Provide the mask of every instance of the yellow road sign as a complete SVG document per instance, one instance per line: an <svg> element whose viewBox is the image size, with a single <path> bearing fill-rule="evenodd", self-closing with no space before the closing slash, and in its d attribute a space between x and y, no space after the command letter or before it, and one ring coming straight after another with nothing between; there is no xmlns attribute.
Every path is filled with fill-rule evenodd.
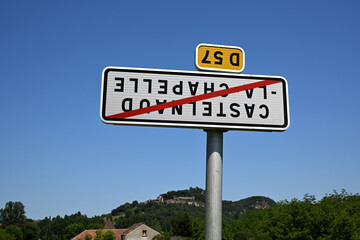
<svg viewBox="0 0 360 240"><path fill-rule="evenodd" d="M238 73L242 72L245 66L245 54L242 48L233 46L228 46L208 44L199 44L196 49L196 57L195 62L196 66L199 70L216 71L234 72Z"/></svg>

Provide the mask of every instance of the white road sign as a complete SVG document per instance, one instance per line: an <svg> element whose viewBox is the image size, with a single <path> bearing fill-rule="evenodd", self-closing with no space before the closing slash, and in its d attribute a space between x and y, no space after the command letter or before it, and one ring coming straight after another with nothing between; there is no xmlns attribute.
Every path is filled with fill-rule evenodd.
<svg viewBox="0 0 360 240"><path fill-rule="evenodd" d="M114 67L108 67L103 70L101 105L100 115L103 122L110 124L170 127L178 127L208 129L239 130L274 131L285 131L289 125L289 110L288 103L287 82L285 78L276 76L268 76L202 72L166 70Z"/></svg>

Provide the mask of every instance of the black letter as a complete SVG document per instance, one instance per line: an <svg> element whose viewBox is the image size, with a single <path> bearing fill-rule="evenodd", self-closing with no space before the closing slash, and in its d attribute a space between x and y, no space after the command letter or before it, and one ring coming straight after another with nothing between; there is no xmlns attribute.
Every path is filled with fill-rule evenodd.
<svg viewBox="0 0 360 240"><path fill-rule="evenodd" d="M220 113L217 114L218 117L226 117L226 114L223 113L223 103L220 103Z"/></svg>
<svg viewBox="0 0 360 240"><path fill-rule="evenodd" d="M158 94L167 94L167 87L168 81L166 80L158 80L159 83L163 83L164 84L158 87L161 89L163 89L163 91L160 91L159 89Z"/></svg>
<svg viewBox="0 0 360 240"><path fill-rule="evenodd" d="M175 110L178 114L178 115L182 115L182 105L180 105L172 107L172 112L173 116L175 114Z"/></svg>
<svg viewBox="0 0 360 240"><path fill-rule="evenodd" d="M267 99L267 95L266 86L263 86L259 88L263 88L264 98L265 99Z"/></svg>
<svg viewBox="0 0 360 240"><path fill-rule="evenodd" d="M261 108L265 108L265 114L259 114L260 117L264 119L266 119L269 115L269 110L267 106L263 104L259 106L260 110Z"/></svg>
<svg viewBox="0 0 360 240"><path fill-rule="evenodd" d="M211 83L211 87L210 88L207 86L207 82L205 82L204 85L204 94L210 91L210 92L214 92L214 83Z"/></svg>
<svg viewBox="0 0 360 240"><path fill-rule="evenodd" d="M193 84L189 81L188 83L191 95L196 95L197 90L199 83L200 82L195 82L197 83Z"/></svg>
<svg viewBox="0 0 360 240"><path fill-rule="evenodd" d="M152 85L150 84L152 84L152 80L150 79L143 79L144 82L148 82L148 93L151 93L152 89Z"/></svg>
<svg viewBox="0 0 360 240"><path fill-rule="evenodd" d="M120 83L116 83L116 86L120 88L117 89L116 87L114 90L116 92L123 92L124 82L124 78L121 78L115 77L115 80L120 80Z"/></svg>
<svg viewBox="0 0 360 240"><path fill-rule="evenodd" d="M230 109L234 112L235 112L235 114L231 113L230 115L233 117L239 117L240 115L240 111L234 108L236 105L236 107L240 107L241 106L237 103L233 103L230 105Z"/></svg>
<svg viewBox="0 0 360 240"><path fill-rule="evenodd" d="M232 53L230 56L230 63L234 66L239 66L239 53ZM233 61L233 57L235 56L236 58L236 62Z"/></svg>
<svg viewBox="0 0 360 240"><path fill-rule="evenodd" d="M193 111L193 116L197 115L196 114L196 102L191 102L193 103L189 103L193 105L193 110L192 113Z"/></svg>
<svg viewBox="0 0 360 240"><path fill-rule="evenodd" d="M134 89L134 93L137 93L138 89L138 79L136 78L131 78L128 80L133 81L135 82Z"/></svg>
<svg viewBox="0 0 360 240"><path fill-rule="evenodd" d="M206 52L204 58L202 59L202 63L210 64L211 62L207 60L209 54L209 50L206 50Z"/></svg>
<svg viewBox="0 0 360 240"><path fill-rule="evenodd" d="M125 98L122 102L122 109L124 112L131 111L132 109L132 105L133 99L131 98ZM128 107L126 109L126 103L128 103Z"/></svg>
<svg viewBox="0 0 360 240"><path fill-rule="evenodd" d="M166 101L168 100L163 100L161 103L160 100L156 99L156 104L158 105L164 103L168 102ZM164 110L165 109L162 109L158 110L159 115L160 114L163 114Z"/></svg>
<svg viewBox="0 0 360 240"><path fill-rule="evenodd" d="M201 114L204 116L211 116L212 107L211 109L211 107L212 103L210 102L202 102L203 105L208 105L208 107L204 107L204 110L209 112L205 113Z"/></svg>
<svg viewBox="0 0 360 240"><path fill-rule="evenodd" d="M174 86L173 89L173 93L177 95L182 95L183 93L183 81L179 81L181 82L179 84Z"/></svg>
<svg viewBox="0 0 360 240"><path fill-rule="evenodd" d="M220 57L217 55L221 55L222 56L224 54L222 52L218 51L217 50L214 54L214 57L220 61L215 61L215 64L221 65L223 61L222 57Z"/></svg>
<svg viewBox="0 0 360 240"><path fill-rule="evenodd" d="M222 82L219 86L219 87L223 87L224 86L227 90L229 88L227 84L223 83ZM228 95L227 93L226 95L222 95L222 97L227 97Z"/></svg>
<svg viewBox="0 0 360 240"><path fill-rule="evenodd" d="M150 105L150 101L147 99L142 99L140 102L140 109L145 107L143 106L145 102L147 105L146 107L149 107Z"/></svg>
<svg viewBox="0 0 360 240"><path fill-rule="evenodd" d="M252 98L253 93L254 89L248 89L250 90L246 90L246 94L248 98Z"/></svg>
<svg viewBox="0 0 360 240"><path fill-rule="evenodd" d="M246 103L245 106L245 107L248 118L252 118L254 110L255 104L253 104L250 106L249 107Z"/></svg>

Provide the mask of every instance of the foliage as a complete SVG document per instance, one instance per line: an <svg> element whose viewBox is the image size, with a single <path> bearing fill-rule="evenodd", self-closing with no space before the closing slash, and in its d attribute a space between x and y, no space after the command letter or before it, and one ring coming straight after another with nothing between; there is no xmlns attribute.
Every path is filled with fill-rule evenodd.
<svg viewBox="0 0 360 240"><path fill-rule="evenodd" d="M302 240L313 239L324 240L339 239L360 240L360 196L349 194L344 190L339 193L335 191L318 201L311 195L306 194L302 200L295 199L282 201L276 204L270 199L263 197L253 197L235 202L223 201L222 240L262 240L277 239ZM191 204L169 203L155 200L144 203L133 202L122 205L114 211L119 215L113 216L116 228L127 228L135 223L142 222L162 233L162 235L155 237L156 240L167 240L173 235L181 235L187 239L204 240L204 207ZM37 223L25 218L25 211L21 214L23 206L19 201L15 209L15 203L9 202L1 212L0 240L30 240L34 239L51 240L58 240L69 239L86 229L101 229L104 225L104 216L89 218L79 212L69 216L51 218L47 217ZM199 188L190 189L188 193L184 190L177 192L173 191L166 193L166 198L172 199L176 197L191 196L190 191L201 192ZM113 232L105 233L99 230L96 240L113 240ZM84 240L90 240L88 235ZM8 224L12 221L16 224Z"/></svg>
<svg viewBox="0 0 360 240"><path fill-rule="evenodd" d="M106 231L103 235L103 240L116 240L116 239L115 235L113 231Z"/></svg>
<svg viewBox="0 0 360 240"><path fill-rule="evenodd" d="M257 240L284 239L295 240L320 239L318 240L337 239L360 239L360 196L348 194L344 190L340 193L335 192L318 201L312 195L306 194L302 200L295 199L282 201L275 205L271 203L270 207L262 209L254 209L251 203L262 201L264 197L249 199L241 204L247 204L248 209L236 219L228 221L223 213L222 239L227 240ZM204 239L204 218L195 217L191 216L187 219L178 213L172 222L172 235L186 235L177 233L175 221L181 222L191 223L191 238L197 240ZM236 209L237 205L234 205L234 212L238 212L241 208ZM159 210L167 204L158 205ZM228 206L233 205L229 201ZM194 213L188 211L189 215Z"/></svg>
<svg viewBox="0 0 360 240"><path fill-rule="evenodd" d="M171 226L172 232L174 236L190 237L193 235L192 228L192 224L189 216L186 212L172 219L171 220Z"/></svg>
<svg viewBox="0 0 360 240"><path fill-rule="evenodd" d="M154 236L152 240L170 240L170 237L165 236L160 234L159 234L155 236Z"/></svg>
<svg viewBox="0 0 360 240"><path fill-rule="evenodd" d="M196 200L201 202L205 202L205 191L202 189L198 187L192 188L191 186L188 190L170 191L166 193L161 195L164 199L165 200L173 199L176 197L195 197Z"/></svg>
<svg viewBox="0 0 360 240"><path fill-rule="evenodd" d="M158 231L169 232L171 228L170 222L172 218L184 212L192 213L190 215L199 218L204 218L204 208L198 207L192 205L178 204L174 204L160 203L150 202L146 204L138 204L137 208L129 209L126 211L124 216L115 219L115 228L127 228L136 223L140 222L144 223Z"/></svg>
<svg viewBox="0 0 360 240"><path fill-rule="evenodd" d="M66 227L65 230L64 239L67 240L68 240L74 237L79 234L86 229L83 223L74 223L76 224L72 224Z"/></svg>
<svg viewBox="0 0 360 240"><path fill-rule="evenodd" d="M69 216L65 215L63 218L59 216L55 217L56 218L47 217L39 222L40 232L40 238L43 240L62 240L65 238L70 240L71 236L82 229L101 229L104 225L104 218L97 216L90 218L89 219L86 215L82 215L80 211L76 213Z"/></svg>
<svg viewBox="0 0 360 240"><path fill-rule="evenodd" d="M20 224L24 223L26 219L25 212L24 208L25 209L24 205L20 202L15 202L9 201L11 202L7 202L4 209L0 209L0 222L5 226L11 225Z"/></svg>
<svg viewBox="0 0 360 240"><path fill-rule="evenodd" d="M88 234L85 236L85 240L92 240L92 235Z"/></svg>
<svg viewBox="0 0 360 240"><path fill-rule="evenodd" d="M91 223L87 225L86 228L87 229L102 229L104 226L104 224L100 223Z"/></svg>
<svg viewBox="0 0 360 240"><path fill-rule="evenodd" d="M11 234L7 233L4 229L0 229L0 240L16 240L16 238Z"/></svg>
<svg viewBox="0 0 360 240"><path fill-rule="evenodd" d="M131 203L126 203L111 211L112 215L116 217L114 222L116 228L127 228L135 223L142 222L161 232L169 233L171 229L171 219L185 212L187 212L191 218L204 219L205 211L203 206L205 202L205 191L202 189L197 187L195 188L191 188L187 190L171 191L161 195L165 201L163 202L155 200L151 200L144 203L139 203L135 201ZM227 201L223 201L223 218L228 222L230 222L240 218L247 210L255 208L256 205L260 203L270 206L277 204L272 200L265 197L254 197L235 202ZM177 197L194 197L197 202L204 203L200 206L196 206L193 204L181 204L167 203L166 201Z"/></svg>
<svg viewBox="0 0 360 240"><path fill-rule="evenodd" d="M255 196L233 202L231 201L223 201L223 207L222 205L223 213L223 218L229 222L233 221L234 220L240 219L243 214L247 211L258 207L262 207L266 208L271 207L276 205L276 202L269 198L261 196Z"/></svg>
<svg viewBox="0 0 360 240"><path fill-rule="evenodd" d="M193 231L192 238L195 240L200 240L204 239L204 229L205 223L204 218L200 219L198 218L194 218L190 217L190 218L192 225L192 233Z"/></svg>
<svg viewBox="0 0 360 240"><path fill-rule="evenodd" d="M23 240L23 233L21 228L17 226L13 225L11 225L6 228L6 233L7 233L15 237L16 240Z"/></svg>
<svg viewBox="0 0 360 240"><path fill-rule="evenodd" d="M103 233L102 230L98 230L97 232L96 230L96 235L94 239L95 240L116 240L116 238L114 232L109 230Z"/></svg>
<svg viewBox="0 0 360 240"><path fill-rule="evenodd" d="M23 234L24 240L37 240L39 239L40 229L36 223L34 222L26 222L23 227Z"/></svg>
<svg viewBox="0 0 360 240"><path fill-rule="evenodd" d="M305 195L302 201L295 199L288 201L283 201L271 208L260 210L253 210L246 213L242 219L234 221L226 226L223 232L223 239L230 239L296 239L303 240L318 239L322 240L329 239L360 239L360 195L349 195L343 190L340 194L335 191L334 194L328 195L317 203L314 196Z"/></svg>
<svg viewBox="0 0 360 240"><path fill-rule="evenodd" d="M94 239L95 240L103 240L102 237L102 232L103 231L99 230L97 232L96 230L96 235Z"/></svg>

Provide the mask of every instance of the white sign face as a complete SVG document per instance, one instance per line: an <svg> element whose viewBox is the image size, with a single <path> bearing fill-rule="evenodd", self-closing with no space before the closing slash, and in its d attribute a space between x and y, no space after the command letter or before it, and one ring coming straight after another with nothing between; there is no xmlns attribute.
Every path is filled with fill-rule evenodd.
<svg viewBox="0 0 360 240"><path fill-rule="evenodd" d="M169 127L178 127L208 129L239 130L274 131L285 131L289 125L289 111L288 106L287 83L285 78L273 76L261 76L203 72L165 70L112 67L107 67L103 71L101 105L100 115L103 122L110 124Z"/></svg>

